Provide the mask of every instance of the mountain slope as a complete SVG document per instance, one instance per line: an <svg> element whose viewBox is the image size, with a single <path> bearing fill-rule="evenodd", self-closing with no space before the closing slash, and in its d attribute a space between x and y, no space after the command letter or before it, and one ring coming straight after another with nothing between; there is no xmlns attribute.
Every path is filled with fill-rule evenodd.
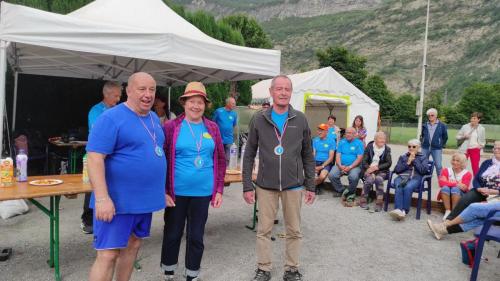
<svg viewBox="0 0 500 281"><path fill-rule="evenodd" d="M283 71L289 73L314 68L317 64L314 54L315 50L334 44L344 45L367 57L369 71L382 75L392 90L399 92L417 92L419 88L423 47L423 36L425 28L426 1L392 0L373 10L353 11L310 18L289 18L282 20L273 20L262 24L276 44L283 52ZM478 80L500 82L500 2L484 0L458 1L451 0L431 1L428 54L427 83L428 90L442 89L447 91L450 100L456 100L464 87Z"/></svg>
<svg viewBox="0 0 500 281"><path fill-rule="evenodd" d="M234 13L243 12L251 15L261 21L266 21L273 18L302 17L309 17L329 14L333 14L345 11L373 9L383 1L381 0L173 0L172 2L186 6L189 10L205 10L217 15L226 15Z"/></svg>

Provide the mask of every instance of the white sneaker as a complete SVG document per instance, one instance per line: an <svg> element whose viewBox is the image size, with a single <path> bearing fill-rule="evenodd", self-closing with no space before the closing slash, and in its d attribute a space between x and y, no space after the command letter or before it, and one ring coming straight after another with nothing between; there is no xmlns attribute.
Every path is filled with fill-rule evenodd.
<svg viewBox="0 0 500 281"><path fill-rule="evenodd" d="M443 221L445 221L448 216L451 212L450 210L446 210L444 216L443 217Z"/></svg>
<svg viewBox="0 0 500 281"><path fill-rule="evenodd" d="M406 216L406 212L403 210L399 210L398 217L399 215L399 220L404 220Z"/></svg>
<svg viewBox="0 0 500 281"><path fill-rule="evenodd" d="M401 210L397 209L395 209L391 211L390 210L389 215L395 220L400 220L400 218Z"/></svg>

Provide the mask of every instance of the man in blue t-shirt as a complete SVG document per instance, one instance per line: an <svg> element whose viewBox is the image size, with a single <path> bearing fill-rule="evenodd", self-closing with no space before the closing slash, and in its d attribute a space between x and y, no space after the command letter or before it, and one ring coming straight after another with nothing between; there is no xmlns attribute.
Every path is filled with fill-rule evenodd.
<svg viewBox="0 0 500 281"><path fill-rule="evenodd" d="M165 140L158 116L150 110L154 102L156 87L156 83L152 76L141 71L130 76L126 90L128 98L126 102L105 111L97 120L91 130L87 147L89 176L94 191L90 203L94 210L94 247L97 251L97 257L90 271L89 280L111 280L115 271L117 280L129 280L133 270L133 266L142 240L150 235L152 212L164 209L166 205L165 186L167 162L162 148Z"/></svg>
<svg viewBox="0 0 500 281"><path fill-rule="evenodd" d="M226 158L226 165L229 165L230 148L234 141L234 128L236 127L238 120L237 113L233 110L236 106L236 100L232 97L226 98L226 105L214 111L212 120L217 123L219 128L224 146Z"/></svg>
<svg viewBox="0 0 500 281"><path fill-rule="evenodd" d="M317 176L315 180L316 190L316 194L320 193L319 185L323 183L331 169L333 164L335 150L336 144L334 139L328 138L328 125L324 124L320 124L317 131L318 135L317 137L313 138L312 142L313 148L313 152L315 159L316 164L315 171Z"/></svg>
<svg viewBox="0 0 500 281"><path fill-rule="evenodd" d="M364 151L364 144L357 138L355 138L355 128L350 127L345 130L345 138L340 141L337 147L336 164L331 170L328 176L336 193L334 193L334 197L338 197L343 196L343 201L350 205L354 203L355 192L359 181L360 167ZM348 175L349 185L347 192L343 187L340 180L340 179L344 175Z"/></svg>
<svg viewBox="0 0 500 281"><path fill-rule="evenodd" d="M92 128L98 117L106 110L116 105L120 101L122 88L120 83L112 81L108 81L104 84L102 92L103 96L102 101L92 107L88 114L88 123L89 133ZM90 192L85 194L83 208L83 212L81 216L82 221L80 226L83 232L87 234L93 234L93 210L89 207L90 199Z"/></svg>

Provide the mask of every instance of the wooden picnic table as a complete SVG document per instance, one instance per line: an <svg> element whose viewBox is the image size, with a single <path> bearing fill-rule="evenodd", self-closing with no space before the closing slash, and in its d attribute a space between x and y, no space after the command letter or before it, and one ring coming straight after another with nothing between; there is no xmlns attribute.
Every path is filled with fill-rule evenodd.
<svg viewBox="0 0 500 281"><path fill-rule="evenodd" d="M67 174L65 175L35 176L29 177L27 182L15 182L12 186L4 187L0 187L0 201L20 199L26 199L33 203L38 208L49 217L50 228L49 245L50 244L48 265L54 269L55 281L61 281L60 271L59 254L59 207L61 196L66 196L69 198L81 193L91 192L92 188L90 184L83 183L81 174ZM46 179L56 179L64 181L61 184L49 186L36 186L29 184L30 181L37 180L42 180ZM226 175L225 180L225 184L241 182L241 174L235 175ZM44 206L34 198L49 197L50 201L49 206Z"/></svg>

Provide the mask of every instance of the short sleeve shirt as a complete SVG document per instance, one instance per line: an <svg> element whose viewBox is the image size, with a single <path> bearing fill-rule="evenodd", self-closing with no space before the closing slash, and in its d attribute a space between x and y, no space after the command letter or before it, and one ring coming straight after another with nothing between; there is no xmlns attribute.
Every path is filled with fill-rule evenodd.
<svg viewBox="0 0 500 281"><path fill-rule="evenodd" d="M234 141L233 132L233 128L237 125L238 119L237 114L234 110L228 111L225 107L221 107L216 110L213 115L213 121L217 123L222 137L223 144L232 144Z"/></svg>
<svg viewBox="0 0 500 281"><path fill-rule="evenodd" d="M105 162L105 177L109 194L114 203L117 214L142 214L160 210L165 208L165 187L167 162L164 154L156 155L155 146L162 148L165 140L163 131L159 124L159 119L155 113L151 112L145 116L138 115L122 103L104 112L97 120L90 133L88 143L86 148L87 152L94 152L106 155ZM94 196L91 196L90 206L94 208ZM156 144L153 139L152 135L156 137Z"/></svg>
<svg viewBox="0 0 500 281"><path fill-rule="evenodd" d="M198 124L190 123L191 131L185 118L182 123L175 147L175 166L174 185L175 195L200 197L203 196L209 196L213 193L214 185L214 169L213 160L215 147L215 143L203 122ZM199 154L201 158L202 167L196 167L194 163ZM200 153L198 154L197 142L200 143L201 139Z"/></svg>
<svg viewBox="0 0 500 281"><path fill-rule="evenodd" d="M315 151L315 160L318 161L323 162L327 160L329 156L329 152L331 151L335 151L335 142L334 140L332 144L329 138L322 139L319 137L314 137L312 143L313 141L313 148Z"/></svg>
<svg viewBox="0 0 500 281"><path fill-rule="evenodd" d="M92 107L89 112L88 115L88 123L89 133L92 128L98 117L108 109L104 102L100 102Z"/></svg>
<svg viewBox="0 0 500 281"><path fill-rule="evenodd" d="M359 155L363 155L364 151L364 146L361 140L360 140L356 138L349 142L348 140L344 138L339 143L337 150L338 153L341 153L341 164L345 166L348 166L352 164L356 159Z"/></svg>

